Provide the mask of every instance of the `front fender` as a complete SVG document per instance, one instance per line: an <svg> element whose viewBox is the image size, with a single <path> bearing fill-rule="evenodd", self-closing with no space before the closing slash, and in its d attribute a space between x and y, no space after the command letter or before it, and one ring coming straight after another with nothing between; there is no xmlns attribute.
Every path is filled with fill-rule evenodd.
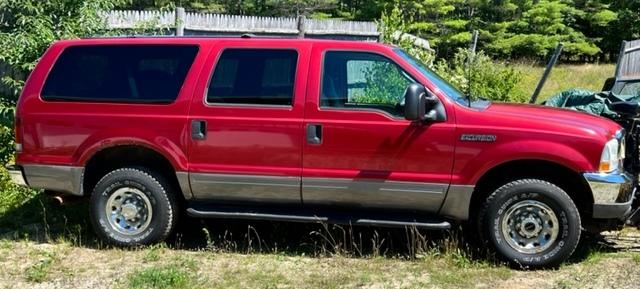
<svg viewBox="0 0 640 289"><path fill-rule="evenodd" d="M476 184L481 177L491 169L505 163L520 160L542 160L552 162L568 168L576 172L580 172L595 171L594 164L590 161L588 156L574 148L563 143L543 140L517 140L488 147L474 150L467 147L468 153L459 153L454 168L453 184Z"/></svg>

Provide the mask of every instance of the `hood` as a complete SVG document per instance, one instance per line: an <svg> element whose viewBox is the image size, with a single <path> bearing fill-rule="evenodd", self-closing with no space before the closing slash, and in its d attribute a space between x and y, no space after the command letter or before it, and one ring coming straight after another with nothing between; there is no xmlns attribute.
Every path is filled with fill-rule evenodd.
<svg viewBox="0 0 640 289"><path fill-rule="evenodd" d="M610 140L621 127L616 123L608 119L598 116L573 110L536 105L507 103L493 103L482 113L493 115L492 118L505 120L525 129L562 132L564 134L591 135L604 137Z"/></svg>

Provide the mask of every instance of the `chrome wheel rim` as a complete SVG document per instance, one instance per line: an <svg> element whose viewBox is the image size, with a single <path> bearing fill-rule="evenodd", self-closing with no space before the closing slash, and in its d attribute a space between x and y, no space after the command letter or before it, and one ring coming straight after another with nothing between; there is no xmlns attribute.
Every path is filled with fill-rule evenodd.
<svg viewBox="0 0 640 289"><path fill-rule="evenodd" d="M146 194L136 188L128 187L124 187L118 189L111 195L106 203L106 213L110 226L118 232L127 235L135 235L140 233L147 229L150 223L153 213L150 201Z"/></svg>
<svg viewBox="0 0 640 289"><path fill-rule="evenodd" d="M547 205L541 202L533 200L525 200L517 203L509 208L502 219L501 226L502 233L504 238L510 247L521 253L532 254L543 252L554 244L558 237L560 224L554 211Z"/></svg>

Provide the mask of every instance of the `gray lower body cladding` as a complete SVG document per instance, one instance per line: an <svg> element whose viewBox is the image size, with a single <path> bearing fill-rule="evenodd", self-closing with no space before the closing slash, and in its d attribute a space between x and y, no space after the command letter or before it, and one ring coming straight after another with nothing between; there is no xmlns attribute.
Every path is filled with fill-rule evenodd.
<svg viewBox="0 0 640 289"><path fill-rule="evenodd" d="M41 189L45 189L57 192L79 196L83 195L82 183L84 171L83 167L64 166L52 165L23 165L22 168L25 180L29 187Z"/></svg>
<svg viewBox="0 0 640 289"><path fill-rule="evenodd" d="M190 188L191 192L182 191L188 199L233 202L293 204L300 203L307 205L331 205L364 208L373 208L411 210L435 213L439 212L444 215L456 219L463 220L467 219L469 204L474 186L428 183L362 179L322 178L242 175L226 174L189 173L189 185L184 177L179 179L183 188Z"/></svg>
<svg viewBox="0 0 640 289"><path fill-rule="evenodd" d="M436 213L459 220L464 220L468 218L469 203L474 186L365 179L319 178L276 176L195 173L177 172L176 174L181 190L186 200L203 200L258 203L269 203L341 206L363 208L374 208L408 210ZM14 175L22 175L26 184L31 187L79 196L83 195L83 167L48 165L24 165L10 171Z"/></svg>

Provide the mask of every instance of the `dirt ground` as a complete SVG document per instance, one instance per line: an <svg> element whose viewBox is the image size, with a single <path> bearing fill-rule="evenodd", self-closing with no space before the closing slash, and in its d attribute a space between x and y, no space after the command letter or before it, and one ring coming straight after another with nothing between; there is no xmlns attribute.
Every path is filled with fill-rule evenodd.
<svg viewBox="0 0 640 289"><path fill-rule="evenodd" d="M322 257L289 252L253 253L223 252L219 250L184 248L170 248L164 245L141 249L120 249L96 246L85 246L62 240L45 243L31 240L0 240L0 288L358 288L609 288L640 288L640 253L635 252L640 234L635 230L626 230L621 234L609 234L597 244L591 244L577 254L582 256L555 269L537 270L521 270L481 260L470 259L455 249L443 253L435 251L410 259L402 257L350 257L338 254Z"/></svg>

